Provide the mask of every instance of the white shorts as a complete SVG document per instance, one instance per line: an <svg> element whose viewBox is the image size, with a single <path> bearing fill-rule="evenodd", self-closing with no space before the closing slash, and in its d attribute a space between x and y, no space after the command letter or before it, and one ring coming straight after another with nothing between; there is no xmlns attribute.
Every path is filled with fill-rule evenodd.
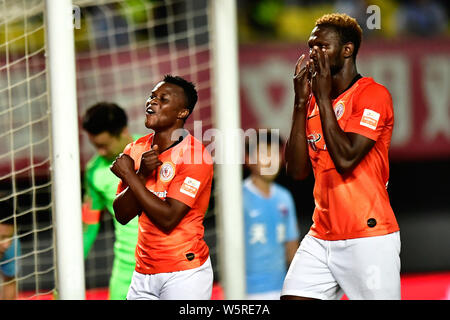
<svg viewBox="0 0 450 320"><path fill-rule="evenodd" d="M246 296L246 300L280 300L280 290L276 290L278 291L272 291L261 293L257 293L247 294Z"/></svg>
<svg viewBox="0 0 450 320"><path fill-rule="evenodd" d="M174 272L154 274L144 274L134 271L127 296L127 300L207 300L211 299L213 283L213 272L209 256L207 260L199 267L192 269Z"/></svg>
<svg viewBox="0 0 450 320"><path fill-rule="evenodd" d="M396 300L401 298L400 289L400 232L395 232L381 236L333 241L323 240L306 235L302 241L288 270L284 283L281 295L291 295L326 300L336 300L341 298L345 292L349 299L368 299L372 300L379 299Z"/></svg>

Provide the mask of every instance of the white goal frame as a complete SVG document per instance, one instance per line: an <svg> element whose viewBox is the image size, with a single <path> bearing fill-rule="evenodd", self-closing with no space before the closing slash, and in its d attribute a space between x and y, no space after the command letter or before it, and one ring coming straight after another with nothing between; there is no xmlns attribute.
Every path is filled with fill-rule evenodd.
<svg viewBox="0 0 450 320"><path fill-rule="evenodd" d="M213 109L215 126L222 133L227 132L232 133L225 139L219 139L217 148L231 154L233 159L239 159L242 151L238 132L241 127L240 116L238 62L237 18L236 0L211 0L211 15L213 50L213 77L214 105ZM242 186L242 165L235 160L230 163L216 165L217 186L220 194L217 201L218 213L218 247L220 253L218 257L221 273L221 282L224 289L225 298L229 300L240 300L245 298L245 267ZM223 146L218 145L223 142Z"/></svg>
<svg viewBox="0 0 450 320"><path fill-rule="evenodd" d="M56 245L56 288L59 300L85 300L85 286L82 233L81 203L80 161L76 89L74 37L72 23L72 0L46 0L45 15L46 22L48 81L50 89L50 104L52 128L52 164L54 209Z"/></svg>

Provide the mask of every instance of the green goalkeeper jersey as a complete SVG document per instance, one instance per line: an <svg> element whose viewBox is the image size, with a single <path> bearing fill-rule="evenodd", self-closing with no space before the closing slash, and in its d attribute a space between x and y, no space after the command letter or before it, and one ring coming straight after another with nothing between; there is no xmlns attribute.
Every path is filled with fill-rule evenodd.
<svg viewBox="0 0 450 320"><path fill-rule="evenodd" d="M113 268L110 283L110 299L125 299L134 269L135 265L135 251L138 235L138 215L125 225L120 224L114 217L113 202L115 198L119 179L111 172L110 167L114 160L108 160L96 154L88 163L86 167L85 182L86 195L91 201L91 206L92 210L106 210L113 215L115 235ZM85 248L85 254L89 251L90 247ZM134 141L141 136L133 136Z"/></svg>

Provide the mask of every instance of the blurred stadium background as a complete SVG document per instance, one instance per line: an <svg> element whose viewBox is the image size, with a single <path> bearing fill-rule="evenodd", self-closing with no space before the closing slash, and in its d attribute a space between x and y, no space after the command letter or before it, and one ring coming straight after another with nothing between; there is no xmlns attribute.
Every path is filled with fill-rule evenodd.
<svg viewBox="0 0 450 320"><path fill-rule="evenodd" d="M358 60L359 72L385 85L393 96L396 118L391 148L391 170L388 191L401 229L402 299L450 299L450 43L449 2L444 0L380 1L238 0L238 16L240 97L242 128L278 128L284 137L289 133L293 97L291 77L297 56L307 51L306 41L317 17L329 12L345 12L357 18L364 31L364 37ZM126 109L130 119L129 126L134 133L146 134L142 121L143 106L150 90L163 74L171 72L188 78L198 85L199 102L187 126L191 130L195 120L202 120L203 130L213 127L212 74L209 0L165 1L158 0L73 1L80 9L80 25L75 30L78 111L80 116L92 104L101 100L115 101ZM23 255L17 259L20 266L18 286L21 299L50 299L55 286L55 262L50 165L50 135L44 40L45 34L41 0L16 1L8 7L14 1L2 0L0 8L0 198L13 202ZM87 299L105 299L112 264L113 228L110 214L103 214L102 228L85 266ZM302 238L309 230L314 205L312 195L313 178L300 182L291 180L282 172L277 181L290 189L296 201L298 218ZM205 220L205 238L210 247L216 282L214 298L223 298L216 246L217 232L213 199ZM83 175L85 164L94 152L84 133L80 130L80 162ZM371 14L366 11L369 5L376 5L380 10L380 29L369 29L367 22Z"/></svg>

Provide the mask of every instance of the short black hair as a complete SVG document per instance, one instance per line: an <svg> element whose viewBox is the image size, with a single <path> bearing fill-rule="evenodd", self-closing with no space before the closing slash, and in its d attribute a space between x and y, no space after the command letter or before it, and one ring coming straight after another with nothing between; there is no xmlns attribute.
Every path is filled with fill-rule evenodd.
<svg viewBox="0 0 450 320"><path fill-rule="evenodd" d="M185 94L187 102L186 108L189 110L189 116L193 111L193 110L198 99L198 95L195 86L192 82L190 82L181 77L177 76L173 76L169 74L168 74L164 76L164 82L174 84L182 88Z"/></svg>
<svg viewBox="0 0 450 320"><path fill-rule="evenodd" d="M114 136L119 136L120 134L127 125L128 119L126 114L124 110L115 103L107 102L99 102L89 107L83 117L82 124L83 129L89 133L95 135L99 134L106 131L107 132Z"/></svg>
<svg viewBox="0 0 450 320"><path fill-rule="evenodd" d="M14 225L14 220L13 216L14 212L13 211L13 207L11 203L11 200L0 200L0 224Z"/></svg>

